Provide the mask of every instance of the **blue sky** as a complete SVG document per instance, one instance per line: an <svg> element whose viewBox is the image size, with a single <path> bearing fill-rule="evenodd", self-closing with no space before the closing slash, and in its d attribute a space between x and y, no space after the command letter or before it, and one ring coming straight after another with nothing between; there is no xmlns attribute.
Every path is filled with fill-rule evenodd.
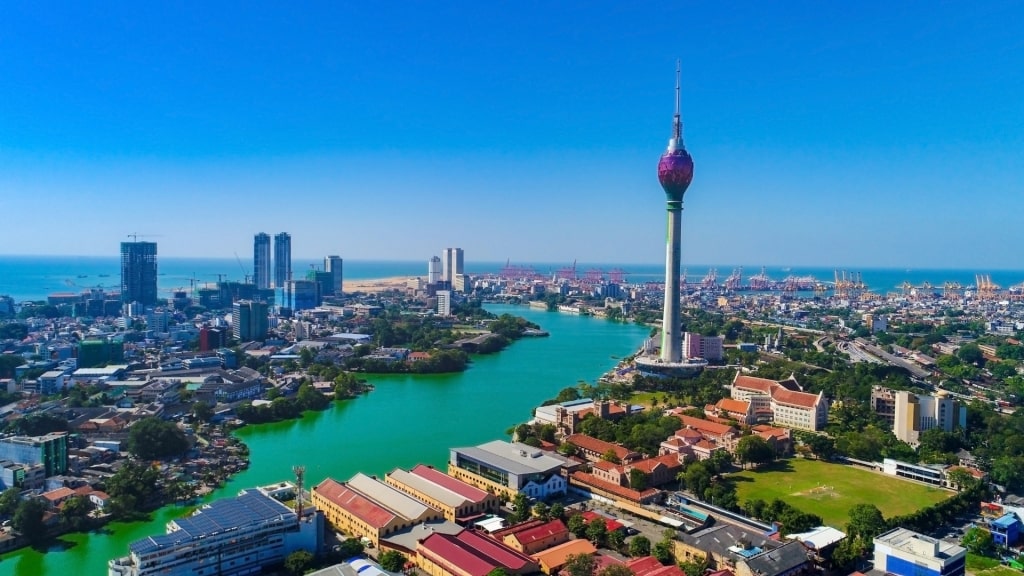
<svg viewBox="0 0 1024 576"><path fill-rule="evenodd" d="M685 141L697 164L684 209L684 262L699 264L1024 268L1019 231L1024 203L1024 6L1019 2L673 3L586 2L312 3L287 8L275 3L5 3L0 13L0 254L113 254L129 232L155 234L163 256L248 256L255 231L291 231L295 256L341 255L355 259L421 259L452 245L465 247L467 260L529 262L658 262L664 255L664 196L656 180L655 165L670 135L675 58L683 60Z"/></svg>

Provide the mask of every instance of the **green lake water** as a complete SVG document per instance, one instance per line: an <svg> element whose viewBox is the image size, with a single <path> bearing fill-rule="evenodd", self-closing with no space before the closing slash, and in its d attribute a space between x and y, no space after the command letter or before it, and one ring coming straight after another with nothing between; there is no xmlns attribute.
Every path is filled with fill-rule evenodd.
<svg viewBox="0 0 1024 576"><path fill-rule="evenodd" d="M397 467L408 468L420 462L444 469L449 447L472 445L503 437L508 428L530 418L532 409L564 388L583 380L591 382L616 364L616 358L633 353L650 331L646 328L591 318L533 310L526 307L492 305L487 308L495 313L510 312L535 322L551 333L549 338L524 338L498 354L474 358L471 367L463 373L442 375L391 375L370 377L376 390L359 398L334 405L326 411L306 414L301 420L247 427L237 432L250 448L251 466L211 497L231 497L244 488L292 479L292 466L305 465L307 484L312 486L329 476L344 481L358 471L381 476ZM126 555L129 542L164 531L167 522L188 512L187 508L171 506L155 512L147 522L109 524L103 533L64 536L60 545L44 553L28 549L0 557L0 575L34 576L43 575L106 575L108 559Z"/></svg>

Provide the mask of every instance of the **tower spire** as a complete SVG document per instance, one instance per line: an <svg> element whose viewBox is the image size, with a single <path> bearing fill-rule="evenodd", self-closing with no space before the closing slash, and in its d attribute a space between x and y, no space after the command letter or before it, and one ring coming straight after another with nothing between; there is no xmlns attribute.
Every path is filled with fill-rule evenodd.
<svg viewBox="0 0 1024 576"><path fill-rule="evenodd" d="M673 131L674 138L681 144L682 142L682 130L680 94L681 94L681 64L679 59L677 59L675 95L675 109Z"/></svg>

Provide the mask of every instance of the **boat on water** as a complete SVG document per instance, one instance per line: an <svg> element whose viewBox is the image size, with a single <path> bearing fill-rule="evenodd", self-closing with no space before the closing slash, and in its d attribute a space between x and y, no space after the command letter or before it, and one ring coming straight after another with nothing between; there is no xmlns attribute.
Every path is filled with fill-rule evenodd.
<svg viewBox="0 0 1024 576"><path fill-rule="evenodd" d="M84 278L86 278L89 276L87 275L81 274L76 277L80 279Z"/></svg>

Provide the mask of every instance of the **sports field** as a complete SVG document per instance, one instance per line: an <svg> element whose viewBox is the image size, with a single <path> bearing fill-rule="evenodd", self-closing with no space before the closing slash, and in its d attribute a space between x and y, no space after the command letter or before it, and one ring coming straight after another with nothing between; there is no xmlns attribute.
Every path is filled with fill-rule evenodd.
<svg viewBox="0 0 1024 576"><path fill-rule="evenodd" d="M755 471L751 470L729 475L736 482L738 499L742 502L759 498L768 502L776 498L783 500L805 512L819 515L829 525L843 530L848 522L848 511L854 504L871 503L878 507L886 518L901 515L933 504L951 496L952 492L850 466L800 458L790 458Z"/></svg>

